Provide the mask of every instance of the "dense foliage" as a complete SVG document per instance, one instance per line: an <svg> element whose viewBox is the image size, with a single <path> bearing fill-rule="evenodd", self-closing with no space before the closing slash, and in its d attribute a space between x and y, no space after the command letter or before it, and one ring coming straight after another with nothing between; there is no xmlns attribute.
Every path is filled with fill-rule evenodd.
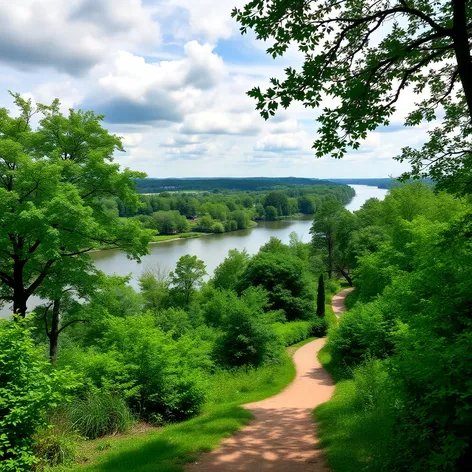
<svg viewBox="0 0 472 472"><path fill-rule="evenodd" d="M75 290L78 296L87 296L94 284L89 279L94 270L87 252L105 245L119 247L131 257L137 259L146 253L150 235L136 221L120 219L116 212L108 211L107 200L119 199L133 209L139 206L134 180L143 174L120 169L113 161L113 153L122 149L121 140L100 126L104 116L97 116L92 112L70 111L68 117L62 116L57 99L49 106L42 105L32 106L31 100L26 101L15 93L14 98L20 116L12 117L6 109L0 109L0 239L0 301L13 302L13 312L25 317L28 299L35 294L51 300L60 300L64 292ZM32 117L38 113L41 117L37 129L31 127Z"/></svg>
<svg viewBox="0 0 472 472"><path fill-rule="evenodd" d="M234 8L233 15L240 22L242 34L254 29L257 38L270 44L266 52L274 57L282 56L294 45L305 57L299 71L287 66L284 79L272 78L269 87L263 91L257 86L248 93L257 100L257 108L265 119L274 115L279 107L286 108L294 101L300 101L306 107L323 109L317 119L320 124L314 148L318 158L329 154L338 159L352 149L358 149L371 130L389 125L400 98L412 94L418 96L416 106L404 117L407 127L437 120L421 149L405 147L396 159L410 162L411 169L403 178L430 176L441 186L456 192L471 193L472 77L471 40L472 34L472 5L465 0L386 0L382 1L362 0L251 0L242 9ZM326 96L335 98L326 102Z"/></svg>
<svg viewBox="0 0 472 472"><path fill-rule="evenodd" d="M75 323L60 336L56 364L49 364L41 352L49 337L42 328L30 333L25 324L42 327L44 312L40 310L22 321L2 321L0 340L2 345L0 383L2 422L3 457L11 461L12 470L27 470L30 464L37 463L38 467L57 464L72 456L78 436L91 439L105 435L128 431L136 419L156 425L180 421L197 415L206 403L217 379L227 376L239 378L241 368L245 378L258 369L263 372L277 365L283 370L286 363L285 347L309 337L324 335L326 322L315 314L317 264L310 262L310 243L304 243L293 233L288 246L273 237L254 257L232 249L208 282L202 282L206 271L205 264L194 256L182 256L171 273L156 268L144 270L140 282L141 293L132 290L126 277L97 277L95 290L87 300L70 300L62 305L63 320L83 318L87 323ZM68 403L63 385L67 378L67 389L73 389Z"/></svg>
<svg viewBox="0 0 472 472"><path fill-rule="evenodd" d="M67 401L69 391L78 386L76 375L68 370L58 371L52 370L49 364L43 357L41 351L34 346L30 332L22 320L13 321L0 320L0 454L1 470L7 472L27 470L38 461L33 452L33 436L36 431L48 424L46 414L49 409Z"/></svg>
<svg viewBox="0 0 472 472"><path fill-rule="evenodd" d="M151 229L162 235L182 234L190 231L208 233L220 233L249 228L258 220L272 220L301 214L306 215L315 214L325 201L335 200L345 204L351 200L355 193L350 186L320 181L316 186L310 179L311 185L275 187L269 191L246 191L200 192L196 191L172 192L167 191L149 195L140 195L141 205L139 209L127 207L120 199L115 202L114 209L120 216L139 221L146 228Z"/></svg>
<svg viewBox="0 0 472 472"><path fill-rule="evenodd" d="M366 387L370 390L369 406L354 413L347 409L345 415L355 414L357 419L351 425L360 425L372 418L384 427L381 444L371 438L358 462L367 461L366 470L466 470L470 469L472 436L471 367L472 327L470 321L471 296L469 275L472 268L472 255L470 243L471 203L442 193L436 194L426 185L412 184L392 191L383 202L369 201L355 216L355 221L347 245L357 258L354 274L357 302L329 334L329 350L333 365L350 367L343 375L350 379L353 367L352 398L364 399ZM328 415L324 421L337 421ZM340 467L335 470L358 470Z"/></svg>

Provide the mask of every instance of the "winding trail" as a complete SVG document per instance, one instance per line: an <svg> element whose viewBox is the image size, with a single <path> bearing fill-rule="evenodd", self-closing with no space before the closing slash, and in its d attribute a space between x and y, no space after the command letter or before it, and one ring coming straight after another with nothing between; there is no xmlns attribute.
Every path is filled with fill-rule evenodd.
<svg viewBox="0 0 472 472"><path fill-rule="evenodd" d="M317 448L316 425L313 424L312 411L316 406L329 400L334 391L334 385L329 375L317 359L318 352L325 343L325 338L310 342L297 350L293 357L297 372L294 381L278 395L261 401L244 405L256 418L230 438L226 439L216 450L203 454L197 462L187 466L187 472L257 472L261 471L280 472L328 472L329 469L325 466L321 450ZM332 305L337 317L344 309L344 298L352 290L347 288L334 297Z"/></svg>
<svg viewBox="0 0 472 472"><path fill-rule="evenodd" d="M353 286L345 289L333 296L331 305L335 314L338 318L341 313L345 311L345 300L346 296L354 290Z"/></svg>

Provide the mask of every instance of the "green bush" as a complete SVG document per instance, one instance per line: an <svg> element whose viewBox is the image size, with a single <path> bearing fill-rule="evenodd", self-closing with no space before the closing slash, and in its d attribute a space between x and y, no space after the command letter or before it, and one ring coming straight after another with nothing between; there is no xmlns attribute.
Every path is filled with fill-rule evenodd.
<svg viewBox="0 0 472 472"><path fill-rule="evenodd" d="M205 372L211 369L212 363L210 358L212 342L201 338L196 331L191 334L182 334L177 340L173 339L173 332L165 333L155 326L155 317L151 314L120 318L110 318L101 343L101 352L97 352L93 349L83 351L75 350L73 355L66 354L60 364L70 364L84 375L91 392L97 389L107 392L117 392L126 399L131 409L145 419L154 414L162 415L166 421L173 421L187 418L198 413L205 399Z"/></svg>
<svg viewBox="0 0 472 472"><path fill-rule="evenodd" d="M271 310L284 310L288 321L301 320L308 320L312 318L315 312L314 296L315 292L315 287L304 262L296 256L290 253L288 246L283 245L277 238L272 238L266 245L262 247L259 253L251 258L240 278L238 288L240 292L252 286L261 286L268 292Z"/></svg>
<svg viewBox="0 0 472 472"><path fill-rule="evenodd" d="M223 314L221 318L221 333L214 347L214 355L220 365L229 367L250 366L259 366L264 363L276 360L280 357L282 346L271 325L264 320L263 309L267 302L267 296L264 290L257 288L249 288L240 298L233 292L227 291L221 294L221 302L219 307Z"/></svg>
<svg viewBox="0 0 472 472"><path fill-rule="evenodd" d="M74 429L82 436L89 439L94 439L109 434L121 433L129 431L134 421L133 417L124 399L116 394L111 394L107 392L96 392L85 397L76 399L68 405L66 412Z"/></svg>
<svg viewBox="0 0 472 472"><path fill-rule="evenodd" d="M327 334L328 325L327 321L325 317L315 317L311 322L311 332L310 336L319 337L323 337Z"/></svg>
<svg viewBox="0 0 472 472"><path fill-rule="evenodd" d="M279 338L284 346L289 346L295 344L308 338L312 335L312 322L308 321L295 321L297 322L281 323L277 323L271 324L276 334Z"/></svg>
<svg viewBox="0 0 472 472"><path fill-rule="evenodd" d="M334 326L331 330L328 342L329 349L335 361L350 366L359 364L369 352L373 357L382 358L391 353L393 346L390 336L388 323L385 322L382 313L380 303L374 302L368 304L360 306L356 306L353 310L345 313L340 319L338 326Z"/></svg>
<svg viewBox="0 0 472 472"><path fill-rule="evenodd" d="M34 347L30 330L26 328L24 320L19 319L15 321L0 320L0 458L2 471L23 471L28 470L39 460L35 457L33 447L33 438L37 431L47 426L46 414L48 409L58 403L67 402L68 392L78 386L77 378L72 372L68 371L59 372L52 369L49 363L43 359L41 352Z"/></svg>
<svg viewBox="0 0 472 472"><path fill-rule="evenodd" d="M317 317L310 321L297 321L285 323L278 322L271 325L283 345L287 347L309 338L312 337L323 337L326 333L326 327L327 329L326 321L322 318Z"/></svg>

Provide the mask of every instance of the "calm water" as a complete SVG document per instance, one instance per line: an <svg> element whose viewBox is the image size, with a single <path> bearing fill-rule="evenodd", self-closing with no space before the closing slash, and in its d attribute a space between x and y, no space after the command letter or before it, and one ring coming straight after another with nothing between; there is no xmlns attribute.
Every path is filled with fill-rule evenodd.
<svg viewBox="0 0 472 472"><path fill-rule="evenodd" d="M308 242L310 238L309 232L312 222L312 217L306 218L272 222L259 222L256 228L228 233L209 235L196 239L176 240L150 245L150 255L143 257L141 264L127 259L124 253L118 250L97 251L91 255L97 268L110 275L132 275L131 284L137 288L137 280L140 276L144 268L158 265L163 268L173 269L179 258L186 254L195 255L204 261L207 267L207 273L212 274L216 266L221 263L231 249L246 250L251 254L257 253L260 247L267 242L273 236L277 237L287 244L289 240L289 233L294 232L299 234L304 242ZM367 199L373 198L383 199L388 191L376 187L361 185L352 185L356 192L356 197L345 207L351 211L359 210ZM10 312L6 307L0 314L6 316ZM33 308L39 301L30 299Z"/></svg>

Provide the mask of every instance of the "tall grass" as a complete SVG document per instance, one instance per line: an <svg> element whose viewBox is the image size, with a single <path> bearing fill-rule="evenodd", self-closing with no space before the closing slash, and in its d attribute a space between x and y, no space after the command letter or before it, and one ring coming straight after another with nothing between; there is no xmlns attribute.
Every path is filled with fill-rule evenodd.
<svg viewBox="0 0 472 472"><path fill-rule="evenodd" d="M134 422L133 416L130 411L124 399L118 395L101 393L94 393L82 399L75 399L67 408L67 414L74 429L82 436L89 439L94 439L109 434L121 433L129 431Z"/></svg>
<svg viewBox="0 0 472 472"><path fill-rule="evenodd" d="M67 417L60 413L56 413L49 419L50 425L37 431L33 437L33 449L36 457L39 461L35 466L35 470L46 470L50 467L69 463L76 457L77 451L77 442L81 439L79 434L72 428Z"/></svg>
<svg viewBox="0 0 472 472"><path fill-rule="evenodd" d="M256 401L273 395L279 392L281 388L291 382L295 375L295 369L293 363L285 353L279 363L257 368L249 368L247 369L243 367L235 369L218 371L211 376L206 408L210 409L215 406L225 404L241 404L252 401Z"/></svg>
<svg viewBox="0 0 472 472"><path fill-rule="evenodd" d="M333 365L329 353L325 348L319 355L320 361L330 372L337 383L334 396L330 401L319 406L314 411L314 417L317 422L321 445L324 448L329 466L337 472L376 472L390 469L388 465L394 463L393 453L395 446L394 426L401 402L398 393L390 383L384 363L368 357L364 364L350 371L350 378L346 379L349 372Z"/></svg>

